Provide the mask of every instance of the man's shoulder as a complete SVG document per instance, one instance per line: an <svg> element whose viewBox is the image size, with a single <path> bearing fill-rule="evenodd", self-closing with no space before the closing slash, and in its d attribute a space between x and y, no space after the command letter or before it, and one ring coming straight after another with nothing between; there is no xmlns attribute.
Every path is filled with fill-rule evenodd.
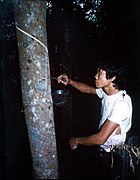
<svg viewBox="0 0 140 180"><path fill-rule="evenodd" d="M103 98L106 94L103 90L102 88L97 88L96 90L96 94L97 94L99 98Z"/></svg>

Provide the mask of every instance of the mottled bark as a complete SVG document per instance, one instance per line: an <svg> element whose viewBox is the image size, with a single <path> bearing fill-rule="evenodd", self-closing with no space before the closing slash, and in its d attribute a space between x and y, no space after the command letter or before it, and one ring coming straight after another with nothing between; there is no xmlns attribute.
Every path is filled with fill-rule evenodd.
<svg viewBox="0 0 140 180"><path fill-rule="evenodd" d="M57 155L56 144L55 129L53 109L53 104L52 100L51 91L50 72L48 51L47 44L46 21L46 4L45 0L40 1L28 0L15 0L15 16L17 28L18 45L19 51L20 66L22 89L22 93L24 106L24 110L27 124L32 156L33 164L33 174L35 179L57 179Z"/></svg>

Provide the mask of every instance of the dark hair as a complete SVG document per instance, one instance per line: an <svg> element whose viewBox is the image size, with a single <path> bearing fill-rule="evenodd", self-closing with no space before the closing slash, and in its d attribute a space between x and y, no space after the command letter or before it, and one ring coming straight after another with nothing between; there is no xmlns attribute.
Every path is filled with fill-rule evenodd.
<svg viewBox="0 0 140 180"><path fill-rule="evenodd" d="M125 80L126 68L125 66L118 63L98 63L98 69L101 70L101 69L105 71L106 71L106 77L107 79L111 79L111 78L115 77L115 80L113 81L114 85L115 88L120 90L124 90L125 88Z"/></svg>

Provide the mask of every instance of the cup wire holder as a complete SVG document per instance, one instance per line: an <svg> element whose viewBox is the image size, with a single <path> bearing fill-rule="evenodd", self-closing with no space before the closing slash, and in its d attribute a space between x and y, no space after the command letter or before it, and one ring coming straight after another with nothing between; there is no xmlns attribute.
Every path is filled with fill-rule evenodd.
<svg viewBox="0 0 140 180"><path fill-rule="evenodd" d="M58 90L53 90L52 93L52 97L54 105L58 106L62 106L66 103L68 99L69 91L68 90L60 89L56 89Z"/></svg>

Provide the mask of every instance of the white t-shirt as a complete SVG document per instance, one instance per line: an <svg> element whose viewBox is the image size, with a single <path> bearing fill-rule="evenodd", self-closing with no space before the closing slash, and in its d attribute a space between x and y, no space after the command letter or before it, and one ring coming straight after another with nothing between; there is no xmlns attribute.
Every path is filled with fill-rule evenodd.
<svg viewBox="0 0 140 180"><path fill-rule="evenodd" d="M95 90L97 91L96 92L99 97L102 98L101 117L99 125L99 129L102 125L107 119L111 121L120 125L121 130L121 134L116 135L114 131L103 145L101 145L102 149L103 147L105 151L110 152L110 151L113 146L120 145L124 143L126 139L126 134L129 130L131 128L132 120L132 102L130 97L126 92L125 90L122 90L117 93L113 95L108 95L100 88Z"/></svg>

